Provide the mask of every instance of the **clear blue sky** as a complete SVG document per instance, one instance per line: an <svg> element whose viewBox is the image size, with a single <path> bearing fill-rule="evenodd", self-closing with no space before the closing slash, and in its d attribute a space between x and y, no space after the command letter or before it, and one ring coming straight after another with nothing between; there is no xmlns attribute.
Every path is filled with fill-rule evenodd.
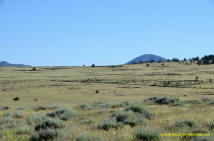
<svg viewBox="0 0 214 141"><path fill-rule="evenodd" d="M176 57L180 58L197 56L201 56L207 54L214 54L214 0L0 0L0 61L5 60L14 63L22 63L32 65L90 65L93 63L100 65L120 64L125 63L134 58L140 55L150 53L162 56L168 58Z"/></svg>

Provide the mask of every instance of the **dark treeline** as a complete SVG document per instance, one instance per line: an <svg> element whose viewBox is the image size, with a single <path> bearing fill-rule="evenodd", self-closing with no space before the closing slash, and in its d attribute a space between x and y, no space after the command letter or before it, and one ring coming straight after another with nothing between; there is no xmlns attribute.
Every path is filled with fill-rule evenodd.
<svg viewBox="0 0 214 141"><path fill-rule="evenodd" d="M189 59L184 58L183 60L179 60L178 58L174 58L170 60L171 59L166 60L169 62L187 62L188 64L188 62L192 64L193 63L195 63L199 65L205 65L214 64L214 55L206 55L201 58L197 56L198 57L194 57Z"/></svg>
<svg viewBox="0 0 214 141"><path fill-rule="evenodd" d="M177 58L169 59L166 60L168 61L161 61L163 60L156 61L156 62L160 63L163 62L176 62L190 64L194 64L192 63L200 65L205 65L214 64L214 55L206 55L201 58L197 56L197 57L190 58L188 59L184 58L183 61L181 58L181 60ZM148 63L152 63L155 62L155 61L153 60L149 60L151 61L147 61L145 62L139 61L139 63L135 62L131 63L134 64Z"/></svg>

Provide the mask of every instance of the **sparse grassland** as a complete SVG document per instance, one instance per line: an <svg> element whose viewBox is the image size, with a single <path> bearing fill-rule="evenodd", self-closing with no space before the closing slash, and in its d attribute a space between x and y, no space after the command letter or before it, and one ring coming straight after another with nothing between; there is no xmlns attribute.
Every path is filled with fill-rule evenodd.
<svg viewBox="0 0 214 141"><path fill-rule="evenodd" d="M49 140L62 141L136 141L140 140L151 141L202 141L203 139L214 140L214 137L161 137L159 133L189 133L214 133L214 65L189 65L182 63L152 63L150 64L128 65L120 66L98 67L37 67L35 71L31 71L31 68L0 68L0 140L7 141L45 141Z"/></svg>

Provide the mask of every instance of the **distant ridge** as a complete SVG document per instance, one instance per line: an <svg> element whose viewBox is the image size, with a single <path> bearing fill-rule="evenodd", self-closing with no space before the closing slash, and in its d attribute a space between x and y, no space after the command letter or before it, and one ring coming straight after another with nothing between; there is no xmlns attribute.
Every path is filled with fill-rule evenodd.
<svg viewBox="0 0 214 141"><path fill-rule="evenodd" d="M0 63L0 67L31 67L29 65L17 64L12 64L5 61L1 61Z"/></svg>
<svg viewBox="0 0 214 141"><path fill-rule="evenodd" d="M142 55L132 60L125 64L136 64L145 62L149 62L154 61L155 62L164 61L162 62L167 61L167 59L153 54L146 54Z"/></svg>

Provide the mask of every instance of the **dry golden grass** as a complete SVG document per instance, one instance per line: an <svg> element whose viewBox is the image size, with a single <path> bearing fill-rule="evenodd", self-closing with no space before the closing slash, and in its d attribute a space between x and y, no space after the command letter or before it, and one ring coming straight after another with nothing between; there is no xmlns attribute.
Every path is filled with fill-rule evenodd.
<svg viewBox="0 0 214 141"><path fill-rule="evenodd" d="M30 116L43 113L45 114L54 110L50 109L39 111L34 110L35 106L49 106L54 105L77 111L79 115L74 119L65 122L69 128L66 128L64 133L68 136L62 140L75 140L75 137L83 133L99 136L106 141L122 140L129 141L134 140L133 133L137 128L144 127L142 128L150 127L161 132L170 132L167 128L177 120L186 119L191 119L196 121L201 125L205 127L209 122L214 120L214 106L208 103L196 104L184 104L184 106L154 105L147 105L145 106L154 117L150 120L146 120L147 124L138 126L133 128L127 125L119 129L114 129L107 131L97 129L97 125L104 119L111 116L112 113L124 109L122 108L102 108L98 107L87 110L82 110L77 107L85 103L93 105L94 103L99 102L118 104L123 101L136 102L142 103L145 99L156 96L176 97L183 101L188 100L199 100L205 97L209 99L214 99L214 65L188 65L181 63L167 63L163 66L159 63L153 63L147 68L146 64L136 65L128 65L113 67L38 67L36 71L28 71L32 68L0 68L0 106L8 106L10 110L0 110L0 117L6 112L11 113L15 111L20 111L24 116L23 120ZM29 140L31 135L16 135L12 129L3 130L0 139L12 141L21 140ZM94 123L87 125L80 124L81 122L86 116L94 119ZM181 138L175 137L164 137L165 141L181 140ZM20 97L20 101L12 101L16 97ZM197 75L200 81L194 81ZM20 110L16 108L25 108ZM95 92L99 89L99 93Z"/></svg>

